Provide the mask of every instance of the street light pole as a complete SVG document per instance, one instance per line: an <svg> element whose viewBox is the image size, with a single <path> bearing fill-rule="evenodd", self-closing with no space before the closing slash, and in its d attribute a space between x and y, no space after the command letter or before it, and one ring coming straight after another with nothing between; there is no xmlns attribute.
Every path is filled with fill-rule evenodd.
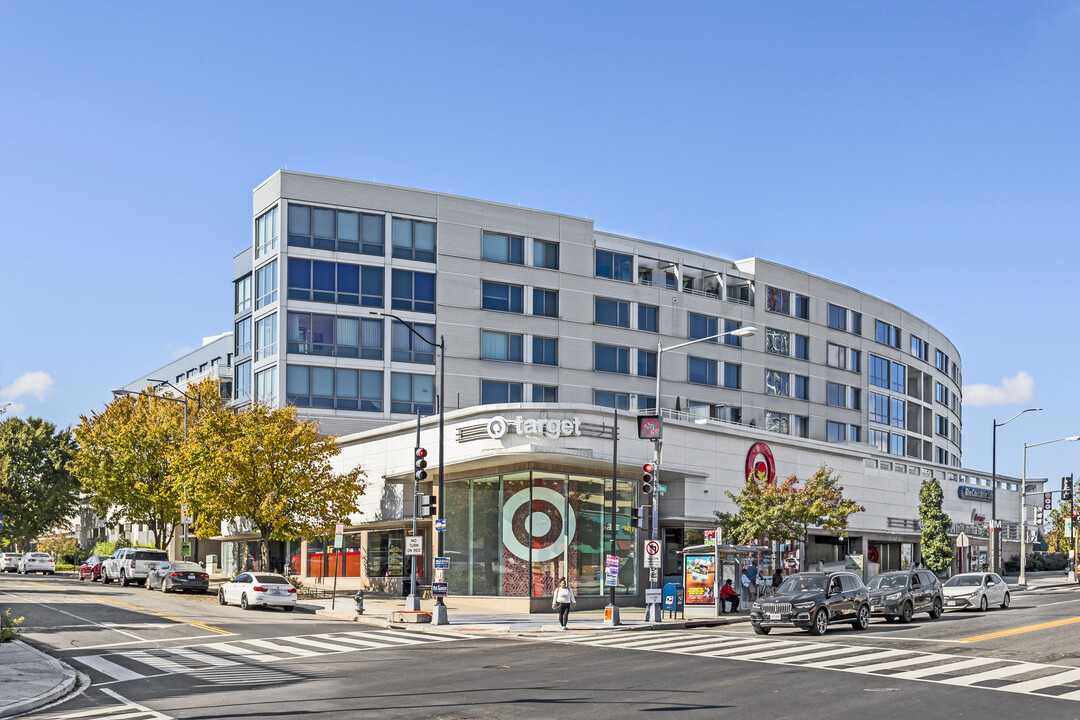
<svg viewBox="0 0 1080 720"><path fill-rule="evenodd" d="M658 339L657 344L655 406L658 418L661 414L661 369L663 353L702 342L717 340L726 336L749 337L756 333L756 327L748 326L691 340L666 347L662 343L662 339ZM659 502L660 470L662 455L662 439L656 439L654 443L655 486L651 500L651 517L650 540L659 540ZM646 607L646 622L659 622L662 617L661 604L651 603ZM650 589L657 589L658 581L650 578Z"/></svg>
<svg viewBox="0 0 1080 720"><path fill-rule="evenodd" d="M1026 456L1028 448L1065 441L1074 442L1080 439L1080 435L1075 435L1058 439L1023 445L1022 480L1020 499L1021 524L1020 529L1020 564L1018 584L1022 586L1026 586L1026 464Z"/></svg>
<svg viewBox="0 0 1080 720"><path fill-rule="evenodd" d="M427 344L439 348L439 390L437 397L439 417L438 424L438 467L437 496L435 524L445 516L444 473L445 403L446 399L445 380L445 356L446 350L445 337L440 334L438 343L433 343L415 330L411 323L392 313L377 311L368 311L372 315L392 318L403 325L414 335ZM443 596L437 596L435 602L432 617L432 624L439 625L448 624L447 608ZM436 557L443 557L443 541L442 532L435 530Z"/></svg>
<svg viewBox="0 0 1080 720"><path fill-rule="evenodd" d="M1004 422L998 423L995 418L993 422L992 457L992 510L989 534L990 542L989 552L990 568L992 572L999 572L1000 536L1000 529L997 525L996 506L997 485L996 466L996 432L997 428L1008 424L1023 414L1042 410L1042 408L1028 408L1017 413Z"/></svg>

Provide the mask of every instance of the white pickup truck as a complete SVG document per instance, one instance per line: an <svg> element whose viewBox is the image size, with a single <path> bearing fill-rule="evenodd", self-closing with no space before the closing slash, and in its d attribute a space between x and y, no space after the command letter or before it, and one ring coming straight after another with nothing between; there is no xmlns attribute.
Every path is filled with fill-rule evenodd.
<svg viewBox="0 0 1080 720"><path fill-rule="evenodd" d="M150 570L159 563L168 561L168 553L163 550L135 548L124 548L115 551L112 556L104 561L102 565L102 579L104 584L108 584L115 580L125 587L133 582L144 583Z"/></svg>

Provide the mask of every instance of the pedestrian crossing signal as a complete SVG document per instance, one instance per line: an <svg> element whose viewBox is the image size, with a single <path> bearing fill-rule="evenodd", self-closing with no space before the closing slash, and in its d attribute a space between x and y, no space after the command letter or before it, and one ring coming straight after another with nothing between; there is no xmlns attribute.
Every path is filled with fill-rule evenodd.
<svg viewBox="0 0 1080 720"><path fill-rule="evenodd" d="M639 506L636 510L633 518L632 519L632 526L639 529L647 529L648 517L649 506Z"/></svg>
<svg viewBox="0 0 1080 720"><path fill-rule="evenodd" d="M436 498L431 495L422 495L420 498L420 517L431 517L436 515L437 509L437 505Z"/></svg>

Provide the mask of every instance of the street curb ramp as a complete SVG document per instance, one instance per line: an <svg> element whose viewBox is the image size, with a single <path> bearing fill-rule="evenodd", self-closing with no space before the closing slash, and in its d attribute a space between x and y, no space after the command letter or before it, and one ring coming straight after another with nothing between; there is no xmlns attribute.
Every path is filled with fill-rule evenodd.
<svg viewBox="0 0 1080 720"><path fill-rule="evenodd" d="M0 718L7 718L25 714L49 704L70 693L76 688L78 680L78 674L73 668L20 640L13 640L11 644L17 644L24 650L29 651L41 658L40 662L49 666L51 670L60 676L60 681L50 689L42 692L35 696L0 707ZM5 675L4 682L12 682L13 678Z"/></svg>

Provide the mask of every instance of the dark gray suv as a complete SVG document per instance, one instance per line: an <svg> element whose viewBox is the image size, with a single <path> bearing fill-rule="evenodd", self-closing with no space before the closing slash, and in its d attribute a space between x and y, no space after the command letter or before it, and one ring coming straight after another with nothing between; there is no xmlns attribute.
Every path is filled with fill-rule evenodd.
<svg viewBox="0 0 1080 720"><path fill-rule="evenodd" d="M929 570L905 570L882 573L871 579L868 585L872 615L882 615L888 623L898 619L903 623L909 623L916 612L926 612L935 620L942 615L944 603L941 582Z"/></svg>
<svg viewBox="0 0 1080 720"><path fill-rule="evenodd" d="M849 572L808 572L788 577L777 589L775 594L766 596L754 602L750 613L753 629L758 634L768 634L773 627L793 627L807 630L814 635L822 635L832 622L850 622L856 630L866 629L869 623L870 611L868 590L858 577Z"/></svg>

